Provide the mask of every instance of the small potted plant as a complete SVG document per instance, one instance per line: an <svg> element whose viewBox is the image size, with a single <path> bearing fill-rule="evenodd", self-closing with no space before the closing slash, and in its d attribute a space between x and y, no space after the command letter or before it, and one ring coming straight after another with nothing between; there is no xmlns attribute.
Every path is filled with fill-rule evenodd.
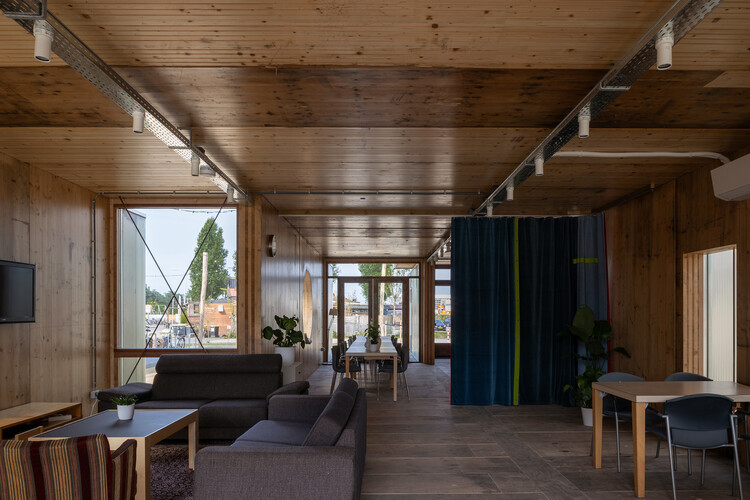
<svg viewBox="0 0 750 500"><path fill-rule="evenodd" d="M558 334L561 335L568 335L577 339L584 346L584 354L573 353L575 357L583 363L585 371L575 376L575 387L569 384L564 387L564 391L573 390L574 399L581 406L584 425L591 426L592 418L591 412L592 404L592 384L605 374L604 365L608 359L610 352L617 352L629 358L630 354L622 347L615 347L610 351L607 347L607 341L611 339L613 335L612 328L609 322L605 320L596 320L593 311L585 304L579 307L571 324Z"/></svg>
<svg viewBox="0 0 750 500"><path fill-rule="evenodd" d="M295 344L300 344L303 349L306 343L303 332L296 329L299 319L295 316L290 317L284 316L275 316L275 320L279 328L274 328L270 326L265 327L262 332L265 339L272 341L275 346L274 352L282 356L282 366L289 366L293 364L295 359L295 355L294 348Z"/></svg>
<svg viewBox="0 0 750 500"><path fill-rule="evenodd" d="M110 400L117 406L118 420L132 420L134 415L135 405L137 398L131 395L123 395L121 396L115 396Z"/></svg>
<svg viewBox="0 0 750 500"><path fill-rule="evenodd" d="M367 338L366 343L366 347L369 352L378 352L380 348L380 328L377 322L369 325L368 326L364 333Z"/></svg>

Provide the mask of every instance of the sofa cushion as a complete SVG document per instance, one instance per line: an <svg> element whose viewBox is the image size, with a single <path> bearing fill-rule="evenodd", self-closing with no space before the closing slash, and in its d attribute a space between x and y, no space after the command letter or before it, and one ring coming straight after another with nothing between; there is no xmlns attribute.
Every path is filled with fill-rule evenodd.
<svg viewBox="0 0 750 500"><path fill-rule="evenodd" d="M289 447L290 445L283 443L266 442L258 441L254 441L244 440L242 441L236 441L229 446L232 447L258 448L279 447Z"/></svg>
<svg viewBox="0 0 750 500"><path fill-rule="evenodd" d="M282 385L283 374L279 373L195 373L189 374L157 373L154 379L152 393L152 399L253 399L265 398Z"/></svg>
<svg viewBox="0 0 750 500"><path fill-rule="evenodd" d="M236 443L246 441L253 442L276 443L286 445L299 446L303 444L311 429L310 424L294 422L266 420L262 420L256 424L237 439Z"/></svg>
<svg viewBox="0 0 750 500"><path fill-rule="evenodd" d="M341 391L336 391L315 423L303 443L304 446L331 446L335 445L349 418L355 399L343 390Z"/></svg>
<svg viewBox="0 0 750 500"><path fill-rule="evenodd" d="M221 399L206 403L199 408L199 421L201 426L210 427L238 427L246 429L267 418L267 403L265 399Z"/></svg>
<svg viewBox="0 0 750 500"><path fill-rule="evenodd" d="M280 373L282 364L281 356L277 354L165 354L159 358L155 368L156 374L164 374L168 373L175 374L241 373Z"/></svg>
<svg viewBox="0 0 750 500"><path fill-rule="evenodd" d="M137 409L197 409L210 401L206 399L207 400L153 400L135 404Z"/></svg>
<svg viewBox="0 0 750 500"><path fill-rule="evenodd" d="M344 392L348 394L353 398L355 398L357 393L358 387L358 383L354 379L350 378L344 378L339 384L337 388L336 387L336 392Z"/></svg>

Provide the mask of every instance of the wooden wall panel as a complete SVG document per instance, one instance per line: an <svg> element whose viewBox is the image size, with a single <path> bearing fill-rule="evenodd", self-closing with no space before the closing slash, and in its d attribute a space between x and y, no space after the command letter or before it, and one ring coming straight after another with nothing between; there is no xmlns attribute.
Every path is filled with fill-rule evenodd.
<svg viewBox="0 0 750 500"><path fill-rule="evenodd" d="M306 345L304 350L298 348L297 359L303 361L303 369L305 376L309 376L319 365L319 349L323 346L321 317L322 307L322 259L285 219L278 216L275 208L263 199L261 206L262 218L259 244L262 255L260 268L260 323L256 337L260 338L260 328L270 325L275 325L274 315L282 315L302 317L302 290L305 271L309 271L312 279L314 308L313 317L312 344ZM277 242L277 253L275 257L269 257L266 248L268 235L275 235ZM273 352L273 346L270 341L262 340L260 352ZM256 335L253 331L251 337Z"/></svg>
<svg viewBox="0 0 750 500"><path fill-rule="evenodd" d="M675 183L671 182L657 189L653 194L639 198L619 207L609 210L606 215L611 321L614 332L614 344L626 348L633 357L614 356L612 369L636 374L650 380L661 380L675 369L675 272L676 261L674 241L675 220L674 215Z"/></svg>
<svg viewBox="0 0 750 500"><path fill-rule="evenodd" d="M29 169L27 165L0 153L0 219L0 259L29 262ZM28 360L29 356L29 344L30 324L0 324L0 410L31 401L29 388L30 376Z"/></svg>
<svg viewBox="0 0 750 500"><path fill-rule="evenodd" d="M745 365L750 361L748 349L750 345L750 239L748 232L748 217L750 213L750 201L728 202L716 198L713 193L710 172L711 168L707 167L677 179L677 214L678 228L676 241L678 256L687 253L706 250L736 244L737 254L737 308L738 382L750 384L750 373ZM677 325L678 339L682 334L682 311L679 309ZM676 292L678 303L682 303L682 287L680 278Z"/></svg>
<svg viewBox="0 0 750 500"><path fill-rule="evenodd" d="M0 325L0 409L32 401L88 401L88 393L94 386L94 368L95 362L92 317L92 269L91 246L92 234L91 203L94 193L33 167L0 155L0 258L36 263L36 322L22 325ZM96 218L100 228L97 238L101 245L96 259L100 269L98 293L96 378L100 389L107 386L110 374L108 328L106 323L108 315L106 225L106 209L98 209Z"/></svg>

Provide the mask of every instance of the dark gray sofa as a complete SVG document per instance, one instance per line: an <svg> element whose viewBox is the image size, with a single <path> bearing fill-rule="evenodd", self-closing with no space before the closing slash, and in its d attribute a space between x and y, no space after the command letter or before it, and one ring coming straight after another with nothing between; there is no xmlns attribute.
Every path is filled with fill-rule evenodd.
<svg viewBox="0 0 750 500"><path fill-rule="evenodd" d="M132 394L138 398L137 409L198 409L199 439L235 439L255 424L267 418L268 402L272 397L283 394L307 394L309 383L305 381L282 385L281 356L277 354L165 354L158 359L153 384L134 383L98 392L98 411L116 408L111 400L114 396Z"/></svg>
<svg viewBox="0 0 750 500"><path fill-rule="evenodd" d="M269 403L269 420L260 422L241 436L230 446L211 446L201 449L196 456L193 494L195 500L290 499L352 500L360 497L366 450L366 399L364 389L358 389L356 382L348 378L343 380L332 396L276 396Z"/></svg>

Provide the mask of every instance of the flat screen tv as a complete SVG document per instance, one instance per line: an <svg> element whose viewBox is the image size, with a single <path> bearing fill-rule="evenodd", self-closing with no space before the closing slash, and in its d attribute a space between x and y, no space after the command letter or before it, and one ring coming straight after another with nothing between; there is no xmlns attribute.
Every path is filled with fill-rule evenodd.
<svg viewBox="0 0 750 500"><path fill-rule="evenodd" d="M0 260L0 323L19 323L35 321L35 265L23 263Z"/></svg>

